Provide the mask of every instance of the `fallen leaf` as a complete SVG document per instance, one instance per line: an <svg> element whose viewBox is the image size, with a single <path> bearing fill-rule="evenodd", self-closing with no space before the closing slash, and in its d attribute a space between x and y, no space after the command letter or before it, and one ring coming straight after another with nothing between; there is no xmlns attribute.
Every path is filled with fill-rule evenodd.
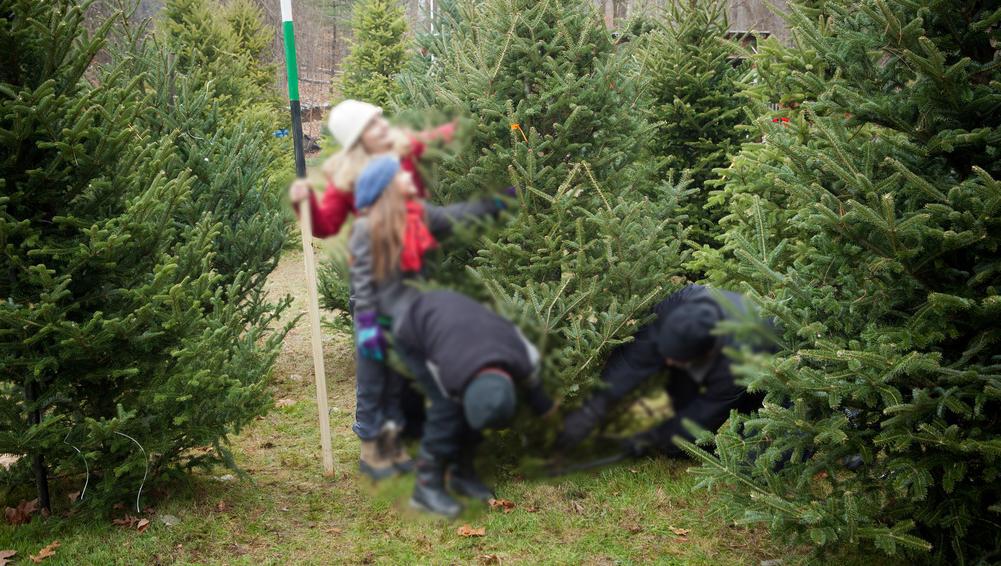
<svg viewBox="0 0 1001 566"><path fill-rule="evenodd" d="M37 564L42 562L46 559L50 557L55 556L55 549L61 545L57 539L47 546L41 549L37 555L30 556L30 559Z"/></svg>
<svg viewBox="0 0 1001 566"><path fill-rule="evenodd" d="M496 554L485 554L480 556L480 559L483 564L491 565L492 564L497 564L497 565L501 564L501 558Z"/></svg>
<svg viewBox="0 0 1001 566"><path fill-rule="evenodd" d="M6 566L9 562L9 560L15 556L17 552L13 550L0 550L0 566Z"/></svg>
<svg viewBox="0 0 1001 566"><path fill-rule="evenodd" d="M508 513L512 511L515 507L515 505L512 501L504 499L495 499L491 498L488 502L491 509L501 509L504 513Z"/></svg>
<svg viewBox="0 0 1001 566"><path fill-rule="evenodd" d="M283 398L276 401L275 406L279 408L294 406L297 402L293 399L287 398Z"/></svg>
<svg viewBox="0 0 1001 566"><path fill-rule="evenodd" d="M336 527L330 527L332 528L324 529L324 533L337 535L342 533L344 531L340 528Z"/></svg>
<svg viewBox="0 0 1001 566"><path fill-rule="evenodd" d="M113 524L121 527L132 528L139 522L139 518L131 515L126 515L122 518L118 519L114 519L112 522Z"/></svg>
<svg viewBox="0 0 1001 566"><path fill-rule="evenodd" d="M81 492L77 491L78 492L73 492L68 494L67 496L71 504L75 502L79 499Z"/></svg>
<svg viewBox="0 0 1001 566"><path fill-rule="evenodd" d="M457 529L457 535L464 537L481 537L485 536L486 531L485 527L476 528L472 528L469 524L465 524Z"/></svg>
<svg viewBox="0 0 1001 566"><path fill-rule="evenodd" d="M141 533L148 529L150 523L149 519L144 518L139 520L135 528Z"/></svg>
<svg viewBox="0 0 1001 566"><path fill-rule="evenodd" d="M670 525L669 530L677 536L686 536L690 533L690 529L678 528Z"/></svg>
<svg viewBox="0 0 1001 566"><path fill-rule="evenodd" d="M5 516L8 523L14 525L24 524L30 522L32 514L38 510L38 498L29 501L23 500L18 504L16 508L7 507L5 510Z"/></svg>

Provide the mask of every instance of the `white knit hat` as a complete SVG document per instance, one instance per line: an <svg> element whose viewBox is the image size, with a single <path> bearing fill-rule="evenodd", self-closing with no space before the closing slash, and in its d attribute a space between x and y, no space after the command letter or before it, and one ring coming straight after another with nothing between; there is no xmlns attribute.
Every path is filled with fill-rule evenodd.
<svg viewBox="0 0 1001 566"><path fill-rule="evenodd" d="M348 99L340 103L332 109L328 121L328 128L343 149L349 149L356 143L372 119L382 113L381 108L368 103L352 99Z"/></svg>

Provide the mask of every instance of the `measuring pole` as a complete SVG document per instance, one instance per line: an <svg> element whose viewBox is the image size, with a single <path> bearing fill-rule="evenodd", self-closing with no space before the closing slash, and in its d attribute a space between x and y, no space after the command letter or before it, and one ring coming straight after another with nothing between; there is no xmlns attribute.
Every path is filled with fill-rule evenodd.
<svg viewBox="0 0 1001 566"><path fill-rule="evenodd" d="M314 252L312 246L312 229L310 199L304 199L300 205L300 221L308 298L308 313L311 330L312 351L316 386L316 393L321 439L322 460L324 475L329 476L333 475L333 460L330 431L328 402L317 291L317 282ZM298 178L305 178L306 174L301 119L301 111L298 88L298 72L295 47L291 0L280 0L285 53L295 158L296 174Z"/></svg>

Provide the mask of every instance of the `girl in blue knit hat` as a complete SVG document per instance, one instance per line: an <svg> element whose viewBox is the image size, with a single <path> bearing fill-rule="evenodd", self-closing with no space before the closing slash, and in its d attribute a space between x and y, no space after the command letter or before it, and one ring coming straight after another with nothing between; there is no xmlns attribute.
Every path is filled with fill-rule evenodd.
<svg viewBox="0 0 1001 566"><path fill-rule="evenodd" d="M481 482L472 465L482 429L503 427L515 413L515 381L528 388L528 402L538 414L553 413L554 405L542 389L538 373L540 361L538 352L513 324L466 296L448 291L421 292L409 282L422 276L424 254L437 246L437 238L449 234L456 223L478 217L498 214L505 206L500 198L488 198L441 207L426 204L419 198L410 173L401 169L397 157L386 156L374 159L357 179L355 196L358 214L348 245L351 256L351 278L356 294L356 343L361 355L383 360L386 343L378 317L389 317L394 349L407 364L430 402L417 461L417 480L411 504L420 509L454 518L462 507L446 490L445 475L452 493L487 501L494 494Z"/></svg>

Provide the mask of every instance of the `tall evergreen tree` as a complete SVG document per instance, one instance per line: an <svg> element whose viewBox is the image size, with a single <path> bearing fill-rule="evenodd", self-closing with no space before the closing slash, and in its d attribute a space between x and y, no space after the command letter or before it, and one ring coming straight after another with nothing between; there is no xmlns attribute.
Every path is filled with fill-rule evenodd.
<svg viewBox="0 0 1001 566"><path fill-rule="evenodd" d="M516 320L547 350L548 377L563 391L578 392L592 388L605 355L644 322L653 303L680 283L681 241L685 236L673 213L679 188L654 183L643 163L652 130L637 107L641 84L631 59L617 55L611 38L592 4L568 0L459 2L460 19L441 58L441 80L427 91L408 95L411 101L426 100L431 108L458 108L473 118L468 148L444 161L434 195L445 201L467 198L513 184L519 188L517 217L475 244L472 253L452 256L452 264L468 268L474 280L486 288L500 310Z"/></svg>
<svg viewBox="0 0 1001 566"><path fill-rule="evenodd" d="M764 408L752 417L735 416L715 438L717 456L689 445L688 449L705 463L699 471L706 484L727 483L735 487L721 492L734 518L769 523L779 535L812 542L822 551L844 548L907 555L920 561L947 564L988 564L1001 558L1001 409L1001 260L1001 58L997 3L985 1L826 0L827 19L797 8L791 18L797 43L774 51L784 71L774 80L775 94L796 107L786 127L761 116L762 143L747 145L731 167L721 196L729 202L726 244L713 269L717 279L742 288L778 320L782 350L774 357L746 359L743 370L752 389L767 392Z"/></svg>
<svg viewBox="0 0 1001 566"><path fill-rule="evenodd" d="M652 100L649 106L651 120L659 125L651 149L664 174L679 177L684 170L690 173L696 192L688 202L687 211L693 228L692 237L698 244L715 246L714 237L720 234L718 209L705 210L710 188L705 183L715 177L714 169L725 166L729 157L746 137L747 132L737 127L745 120L745 100L741 95L743 78L748 75L748 65L738 58L736 48L725 41L729 27L726 15L728 2L721 0L691 2L671 1L655 31L642 36L643 45L640 53Z"/></svg>
<svg viewBox="0 0 1001 566"><path fill-rule="evenodd" d="M403 68L406 54L404 39L407 29L403 8L394 0L362 0L354 5L352 21L353 35L350 54L344 61L341 73L335 80L335 97L339 99L356 98L385 108L397 90L397 77Z"/></svg>
<svg viewBox="0 0 1001 566"><path fill-rule="evenodd" d="M123 53L109 48L112 57L93 81L83 78L119 16L108 19L90 36L83 25L87 4L70 1L1 0L0 13L11 15L0 28L0 245L0 452L31 455L9 473L27 476L30 462L44 480L47 471L90 481L83 505L98 505L135 497L149 469L146 486L167 471L229 459L224 440L269 407L265 384L284 333L268 331L282 307L269 304L245 282L257 275L244 270L224 275L212 267L227 251L227 226L199 208L196 176L182 166L181 139L200 132L159 132L147 127L161 109L167 87L154 81L149 62L166 59L142 44ZM215 452L193 456L192 447L215 446ZM234 173L220 168L215 179Z"/></svg>

